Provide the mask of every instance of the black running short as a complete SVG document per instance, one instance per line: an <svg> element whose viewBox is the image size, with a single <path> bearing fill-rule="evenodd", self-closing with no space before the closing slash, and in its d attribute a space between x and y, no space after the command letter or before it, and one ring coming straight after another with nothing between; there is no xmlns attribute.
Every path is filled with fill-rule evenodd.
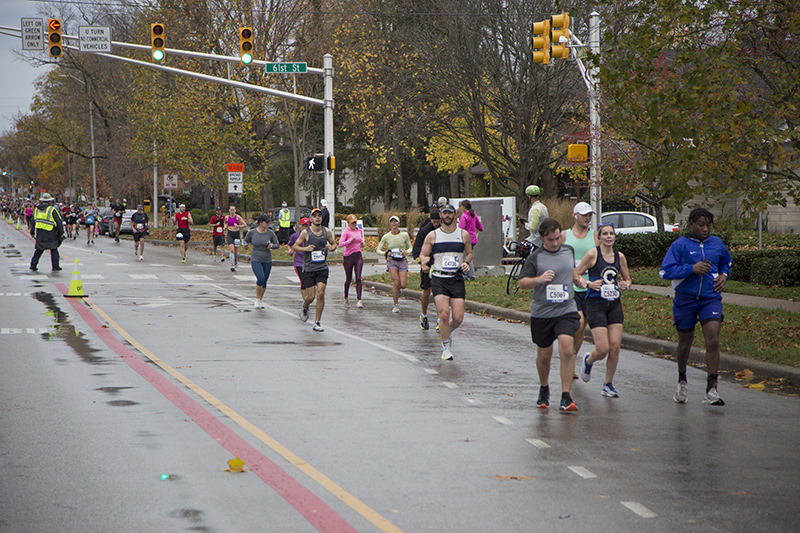
<svg viewBox="0 0 800 533"><path fill-rule="evenodd" d="M589 298L587 301L587 308L588 312L586 316L590 328L605 327L611 324L622 324L624 318L621 300L618 298L612 301L605 300L601 298Z"/></svg>
<svg viewBox="0 0 800 533"><path fill-rule="evenodd" d="M549 318L539 318L531 317L530 331L533 343L542 348L550 347L560 335L567 335L574 338L574 337L580 326L580 315L576 312L572 312L562 316Z"/></svg>
<svg viewBox="0 0 800 533"><path fill-rule="evenodd" d="M305 272L307 271L303 271L301 277L301 289L305 289L315 287L319 283L323 283L327 284L328 277L329 273L329 269L325 268L324 270Z"/></svg>
<svg viewBox="0 0 800 533"><path fill-rule="evenodd" d="M431 285L432 293L435 297L439 295L444 295L449 297L452 299L465 299L466 295L464 278L460 276L456 276L451 278L444 278L435 276L431 276Z"/></svg>

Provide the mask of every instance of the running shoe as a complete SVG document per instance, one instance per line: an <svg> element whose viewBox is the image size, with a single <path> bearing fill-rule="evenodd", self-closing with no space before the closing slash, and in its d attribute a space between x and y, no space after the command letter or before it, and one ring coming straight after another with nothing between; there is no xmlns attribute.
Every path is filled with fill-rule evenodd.
<svg viewBox="0 0 800 533"><path fill-rule="evenodd" d="M439 331L440 327L439 323L437 320L437 324L435 328L436 331Z"/></svg>
<svg viewBox="0 0 800 533"><path fill-rule="evenodd" d="M688 386L686 381L679 381L678 388L674 396L675 402L680 403L686 403L688 398Z"/></svg>
<svg viewBox="0 0 800 533"><path fill-rule="evenodd" d="M347 296L343 296L343 304L345 309L349 309L350 307L349 299Z"/></svg>
<svg viewBox="0 0 800 533"><path fill-rule="evenodd" d="M424 316L420 315L420 328L423 330L429 330L429 324L427 316Z"/></svg>
<svg viewBox="0 0 800 533"><path fill-rule="evenodd" d="M320 322L315 322L313 327L313 331L322 332L324 331L324 329L321 325Z"/></svg>
<svg viewBox="0 0 800 533"><path fill-rule="evenodd" d="M232 272L235 272L236 270L235 266L232 265L230 268L231 273Z"/></svg>
<svg viewBox="0 0 800 533"><path fill-rule="evenodd" d="M724 406L725 403L720 396L718 392L717 386L716 385L707 391L704 400L703 398L703 403L715 406Z"/></svg>
<svg viewBox="0 0 800 533"><path fill-rule="evenodd" d="M399 305L394 305L392 309L392 313L396 313L394 314L400 313L400 309Z"/></svg>
<svg viewBox="0 0 800 533"><path fill-rule="evenodd" d="M309 309L304 307L303 307L301 311L300 317L301 321L305 322L308 320L309 316Z"/></svg>
<svg viewBox="0 0 800 533"><path fill-rule="evenodd" d="M92 239L91 244L95 244L94 239L93 241Z"/></svg>
<svg viewBox="0 0 800 533"><path fill-rule="evenodd" d="M140 255L139 257L139 261L143 261L143 256Z"/></svg>
<svg viewBox="0 0 800 533"><path fill-rule="evenodd" d="M257 300L259 299L255 300L254 307L256 309L261 309L265 308L265 307L262 300Z"/></svg>
<svg viewBox="0 0 800 533"><path fill-rule="evenodd" d="M361 300L358 300L356 306L356 308L363 308L363 304Z"/></svg>
<svg viewBox="0 0 800 533"><path fill-rule="evenodd" d="M560 411L565 412L574 412L578 411L578 408L569 395L565 397L563 395L560 406Z"/></svg>
<svg viewBox="0 0 800 533"><path fill-rule="evenodd" d="M550 400L549 387L540 387L539 394L536 404L537 408L543 409L547 409L550 404Z"/></svg>
<svg viewBox="0 0 800 533"><path fill-rule="evenodd" d="M592 366L587 363L590 353L586 353L583 358L580 371L580 375L581 379L585 382L590 382Z"/></svg>
<svg viewBox="0 0 800 533"><path fill-rule="evenodd" d="M609 382L604 384L601 392L602 396L613 398L618 398L619 394L613 386L613 384Z"/></svg>
<svg viewBox="0 0 800 533"><path fill-rule="evenodd" d="M184 258L182 258L181 263L185 263L186 261L186 259Z"/></svg>
<svg viewBox="0 0 800 533"><path fill-rule="evenodd" d="M225 257L223 257L225 256L221 257L220 262L225 262Z"/></svg>
<svg viewBox="0 0 800 533"><path fill-rule="evenodd" d="M442 360L446 360L451 361L454 359L453 355L449 347L448 348L444 348L441 357Z"/></svg>

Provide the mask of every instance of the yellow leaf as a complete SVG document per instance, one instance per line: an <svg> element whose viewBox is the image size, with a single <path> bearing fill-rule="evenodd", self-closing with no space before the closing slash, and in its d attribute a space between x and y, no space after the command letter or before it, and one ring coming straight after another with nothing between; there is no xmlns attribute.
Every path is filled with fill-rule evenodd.
<svg viewBox="0 0 800 533"><path fill-rule="evenodd" d="M760 383L753 384L749 384L748 386L750 389L759 390L764 390L765 386L765 384L764 382L760 382Z"/></svg>
<svg viewBox="0 0 800 533"><path fill-rule="evenodd" d="M244 467L245 461L238 457L236 457L228 461L229 468L231 472L242 472Z"/></svg>

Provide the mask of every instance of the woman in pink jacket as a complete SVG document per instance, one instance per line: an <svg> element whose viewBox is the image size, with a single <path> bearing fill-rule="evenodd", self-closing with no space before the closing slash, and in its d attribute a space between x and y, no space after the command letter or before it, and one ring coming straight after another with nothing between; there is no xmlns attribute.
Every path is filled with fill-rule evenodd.
<svg viewBox="0 0 800 533"><path fill-rule="evenodd" d="M483 228L479 218L473 210L471 202L468 200L462 200L460 203L460 207L463 211L459 220L458 227L465 230L469 233L473 250L473 254L478 241L477 236L477 232L482 232ZM468 276L468 280L475 280L475 273L473 263L469 262L470 270Z"/></svg>
<svg viewBox="0 0 800 533"><path fill-rule="evenodd" d="M362 295L362 280L361 282L363 263L362 250L365 241L362 230L358 228L356 215L351 214L346 217L347 222L347 226L340 237L339 246L344 248L343 255L343 264L345 271L346 279L344 285L343 303L345 308L349 308L349 289L353 275L353 271L355 271L355 280L357 299L356 308L362 308L363 306L361 299Z"/></svg>

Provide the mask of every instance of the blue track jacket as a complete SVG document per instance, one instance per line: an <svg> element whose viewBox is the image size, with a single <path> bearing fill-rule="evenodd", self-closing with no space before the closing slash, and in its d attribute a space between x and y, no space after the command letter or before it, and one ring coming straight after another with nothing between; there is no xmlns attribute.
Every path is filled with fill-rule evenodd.
<svg viewBox="0 0 800 533"><path fill-rule="evenodd" d="M662 262L659 274L662 279L672 280L672 285L676 293L680 293L684 296L700 299L721 298L721 294L714 291L714 281L718 275L725 274L730 278L732 258L720 237L710 236L704 241L700 241L688 235L684 235L677 239L670 247ZM692 270L693 265L703 260L707 259L711 264L710 271L703 276L695 274Z"/></svg>

